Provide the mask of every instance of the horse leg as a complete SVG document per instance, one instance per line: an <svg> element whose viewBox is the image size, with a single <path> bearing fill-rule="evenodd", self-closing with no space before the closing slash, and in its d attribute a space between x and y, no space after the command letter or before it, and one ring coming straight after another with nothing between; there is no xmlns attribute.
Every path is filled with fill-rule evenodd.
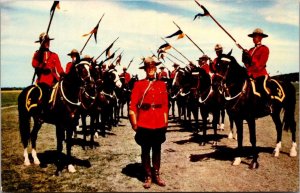
<svg viewBox="0 0 300 193"><path fill-rule="evenodd" d="M94 147L94 142L95 128L95 116L93 112L92 111L90 118L91 118L90 121L90 148L93 149Z"/></svg>
<svg viewBox="0 0 300 193"><path fill-rule="evenodd" d="M276 146L273 152L274 157L278 157L280 153L281 146L282 134L282 124L281 122L279 113L272 113L271 115L274 123L275 123L277 133Z"/></svg>
<svg viewBox="0 0 300 193"><path fill-rule="evenodd" d="M225 113L225 109L221 109L220 114L221 112L221 124L219 124L219 129L222 131L224 131L224 127Z"/></svg>
<svg viewBox="0 0 300 193"><path fill-rule="evenodd" d="M72 173L76 172L76 170L74 166L73 167L72 158L71 152L72 144L72 126L68 128L67 127L66 142L67 160L68 170L71 174Z"/></svg>
<svg viewBox="0 0 300 193"><path fill-rule="evenodd" d="M217 128L219 123L220 117L220 110L218 109L214 111L213 114L213 122L212 124L214 132L214 137L213 146L217 146L218 142L217 137Z"/></svg>
<svg viewBox="0 0 300 193"><path fill-rule="evenodd" d="M40 122L36 119L34 119L34 125L31 133L31 137L32 151L32 156L34 160L34 164L39 165L40 163L40 162L37 156L36 147L37 136L39 131L41 127L41 126Z"/></svg>
<svg viewBox="0 0 300 193"><path fill-rule="evenodd" d="M233 162L232 165L236 166L240 164L241 162L241 158L243 146L243 119L239 118L240 119L234 119L237 130L238 142L238 147L236 149L236 154Z"/></svg>
<svg viewBox="0 0 300 193"><path fill-rule="evenodd" d="M22 116L20 112L19 115L19 128L21 137L22 145L23 143L24 153L23 152L24 160L24 164L25 166L29 166L30 164L30 162L28 154L28 150L27 150L30 138L30 117L26 116L28 114L24 114L23 112Z"/></svg>
<svg viewBox="0 0 300 193"><path fill-rule="evenodd" d="M252 160L250 165L249 166L250 169L257 169L259 167L258 158L258 150L256 144L256 131L255 118L251 118L247 120L249 121L248 122L250 137L250 142L252 145L251 153L253 156L253 160Z"/></svg>
<svg viewBox="0 0 300 193"><path fill-rule="evenodd" d="M85 112L81 114L82 126L83 139L83 143L82 146L83 150L85 150L85 146L87 142L87 128L86 121L87 115Z"/></svg>
<svg viewBox="0 0 300 193"><path fill-rule="evenodd" d="M207 138L207 122L208 124L207 120L208 114L209 113L206 108L207 107L203 106L201 108L200 106L200 111L202 119L202 126L201 130L203 131L202 138L203 138L201 143L200 144L201 146L205 146Z"/></svg>
<svg viewBox="0 0 300 193"><path fill-rule="evenodd" d="M56 130L57 146L57 153L58 157L57 162L57 169L55 173L58 177L60 175L64 167L64 162L62 161L66 161L63 157L63 141L65 138L65 133L64 128L57 124L56 126Z"/></svg>
<svg viewBox="0 0 300 193"><path fill-rule="evenodd" d="M237 140L237 134L238 133L234 132L234 122L232 117L228 115L230 124L230 131L228 135L229 140L230 139L234 139Z"/></svg>

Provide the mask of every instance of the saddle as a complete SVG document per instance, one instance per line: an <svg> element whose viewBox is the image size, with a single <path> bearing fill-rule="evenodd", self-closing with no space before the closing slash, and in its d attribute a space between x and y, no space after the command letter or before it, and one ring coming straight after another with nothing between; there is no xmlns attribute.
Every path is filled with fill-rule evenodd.
<svg viewBox="0 0 300 193"><path fill-rule="evenodd" d="M32 85L28 91L26 97L26 108L28 112L33 108L37 107L40 105L41 105L43 97L44 97L43 94L41 87L39 85L35 84L36 85ZM51 93L49 98L48 103L48 107L49 105L51 110L54 106L58 89L58 81L52 88L50 92Z"/></svg>
<svg viewBox="0 0 300 193"><path fill-rule="evenodd" d="M285 93L281 85L277 80L273 79L268 79L270 80L266 81L266 88L264 88L268 94L269 94L271 99L275 99L281 102L283 101L285 97ZM252 90L255 95L261 97L261 93L258 92L256 88L255 81L252 79L250 79L252 87Z"/></svg>

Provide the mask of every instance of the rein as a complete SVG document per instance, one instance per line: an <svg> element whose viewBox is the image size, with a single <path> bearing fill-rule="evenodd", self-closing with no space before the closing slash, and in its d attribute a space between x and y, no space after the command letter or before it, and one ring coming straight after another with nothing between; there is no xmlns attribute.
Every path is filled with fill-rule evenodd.
<svg viewBox="0 0 300 193"><path fill-rule="evenodd" d="M246 90L248 83L247 85L247 80L245 80L244 84L241 91L239 93L232 97L232 95L231 97L229 93L229 96L226 96L226 94L224 91L224 96L227 101L232 100L240 96L246 92ZM225 82L224 86L227 91L228 89L226 85L226 83Z"/></svg>
<svg viewBox="0 0 300 193"><path fill-rule="evenodd" d="M70 104L77 106L80 106L81 104L81 102L80 101L76 102L73 102L68 99L65 94L63 90L63 79L60 83L60 89L62 96L63 99Z"/></svg>

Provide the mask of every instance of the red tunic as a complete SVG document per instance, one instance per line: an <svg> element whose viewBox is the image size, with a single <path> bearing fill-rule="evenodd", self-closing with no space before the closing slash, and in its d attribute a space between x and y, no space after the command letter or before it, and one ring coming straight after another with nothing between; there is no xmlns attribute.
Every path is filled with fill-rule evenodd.
<svg viewBox="0 0 300 193"><path fill-rule="evenodd" d="M125 84L128 84L131 78L130 74L126 72L124 74L124 72L120 74L119 77L124 77L125 79Z"/></svg>
<svg viewBox="0 0 300 193"><path fill-rule="evenodd" d="M174 79L175 77L175 75L177 71L177 69L175 70L173 70L170 75L170 79Z"/></svg>
<svg viewBox="0 0 300 193"><path fill-rule="evenodd" d="M208 75L210 71L209 65L207 63L203 65L199 68L201 68L205 70Z"/></svg>
<svg viewBox="0 0 300 193"><path fill-rule="evenodd" d="M50 73L41 73L37 80L35 81L38 83L44 83L48 85L49 86L53 86L55 82L59 80L59 78L60 74L64 72L64 71L61 65L58 55L55 53L50 51L46 51L44 52L43 63L40 63L38 59L39 57L39 53L37 50L34 54L32 61L32 66L35 68L41 68L45 70L50 70Z"/></svg>
<svg viewBox="0 0 300 193"><path fill-rule="evenodd" d="M160 73L159 71L158 76L159 81L161 78L167 78L168 77L167 72L163 71L161 72Z"/></svg>
<svg viewBox="0 0 300 193"><path fill-rule="evenodd" d="M69 73L71 68L73 64L72 62L68 62L66 65L66 69L65 73L68 74Z"/></svg>
<svg viewBox="0 0 300 193"><path fill-rule="evenodd" d="M150 83L150 80L144 79L139 81L135 82L132 92L131 97L131 101L129 107L129 109L133 111L136 115L137 119L137 126L140 127L152 129L156 129L160 128L167 127L165 120L164 114L168 115L168 96L165 82L157 80L152 82L148 90L145 95L144 94L146 90ZM153 105L147 110L138 107L141 103L144 104ZM157 107L152 108L156 105Z"/></svg>
<svg viewBox="0 0 300 193"><path fill-rule="evenodd" d="M266 68L266 64L269 56L269 50L267 46L263 45L257 45L257 46L250 49L249 52L250 55L252 60L252 64L250 67L249 64L245 64L245 67L246 65L248 71L248 75L254 77L252 78L256 78L260 76L268 75Z"/></svg>

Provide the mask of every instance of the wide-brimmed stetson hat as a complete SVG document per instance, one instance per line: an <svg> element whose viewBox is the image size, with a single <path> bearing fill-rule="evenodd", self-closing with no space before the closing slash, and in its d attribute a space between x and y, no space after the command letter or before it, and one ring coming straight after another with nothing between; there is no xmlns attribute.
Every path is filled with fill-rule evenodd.
<svg viewBox="0 0 300 193"><path fill-rule="evenodd" d="M161 62L154 59L156 58L153 57L146 57L144 60L144 65L138 68L141 69L145 69L146 67L153 66L159 66L157 65L161 64Z"/></svg>
<svg viewBox="0 0 300 193"><path fill-rule="evenodd" d="M249 37L254 37L256 35L262 36L263 38L268 37L268 35L263 33L263 30L259 28L257 28L251 33L253 34L248 34Z"/></svg>
<svg viewBox="0 0 300 193"><path fill-rule="evenodd" d="M175 63L171 66L176 67L181 66L179 64Z"/></svg>
<svg viewBox="0 0 300 193"><path fill-rule="evenodd" d="M76 54L80 55L79 54L78 50L74 49L72 49L70 53L66 54L70 56L73 55L78 55Z"/></svg>
<svg viewBox="0 0 300 193"><path fill-rule="evenodd" d="M50 38L45 32L42 32L39 37L39 40L35 41L35 43L40 43L47 40L54 40L54 38Z"/></svg>
<svg viewBox="0 0 300 193"><path fill-rule="evenodd" d="M215 51L219 51L223 50L223 48L221 44L216 44L215 47Z"/></svg>
<svg viewBox="0 0 300 193"><path fill-rule="evenodd" d="M209 57L208 56L204 54L205 55L203 55L200 57L199 58L197 61L204 60L205 59L209 59Z"/></svg>

